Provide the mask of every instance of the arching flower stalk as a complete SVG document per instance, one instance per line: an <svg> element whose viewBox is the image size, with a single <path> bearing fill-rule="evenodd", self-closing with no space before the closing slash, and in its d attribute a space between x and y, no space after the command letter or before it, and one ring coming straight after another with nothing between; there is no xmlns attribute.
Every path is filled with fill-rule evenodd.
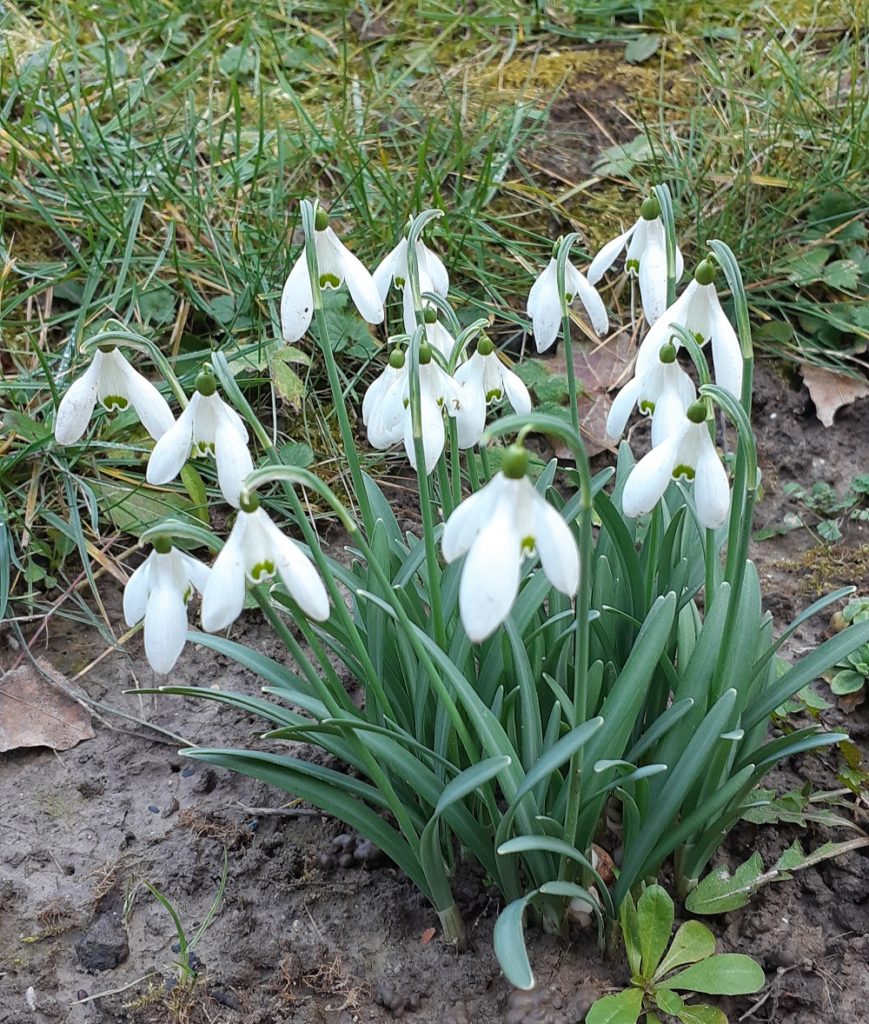
<svg viewBox="0 0 869 1024"><path fill-rule="evenodd" d="M658 200L653 195L643 202L640 217L630 229L605 244L593 259L587 271L587 277L590 284L595 285L612 266L621 252L627 247L625 269L628 274L638 278L644 315L650 327L663 314L667 306L667 262L665 229ZM675 280L679 282L684 270L684 260L677 245L675 251Z"/></svg>
<svg viewBox="0 0 869 1024"><path fill-rule="evenodd" d="M157 441L173 425L174 419L169 405L154 385L134 369L120 350L113 346L97 349L89 367L69 388L60 403L55 420L55 440L62 445L71 445L80 440L88 426L97 401L108 411L117 412L132 407L150 435Z"/></svg>
<svg viewBox="0 0 869 1024"><path fill-rule="evenodd" d="M210 456L215 459L221 492L228 503L237 508L243 480L253 471L253 463L247 447L248 433L238 413L216 393L216 382L209 366L197 376L195 393L175 424L159 440L150 457L146 473L147 482L156 485L168 483L176 477L191 454L198 456Z"/></svg>
<svg viewBox="0 0 869 1024"><path fill-rule="evenodd" d="M132 575L126 585L123 597L124 616L128 626L133 626L144 619L144 643L147 660L156 673L170 673L185 646L188 627L186 607L194 589L203 593L211 570L195 558L173 547L169 538L160 537L155 540L153 550Z"/></svg>

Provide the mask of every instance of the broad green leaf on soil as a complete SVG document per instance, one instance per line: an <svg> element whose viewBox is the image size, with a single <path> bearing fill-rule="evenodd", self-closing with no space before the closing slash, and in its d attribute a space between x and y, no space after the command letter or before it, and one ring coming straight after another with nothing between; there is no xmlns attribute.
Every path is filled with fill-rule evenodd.
<svg viewBox="0 0 869 1024"><path fill-rule="evenodd" d="M297 373L283 361L279 359L274 359L271 370L273 383L280 397L292 408L296 410L300 409L305 396L305 385Z"/></svg>
<svg viewBox="0 0 869 1024"><path fill-rule="evenodd" d="M138 537L148 528L169 514L178 514L183 520L189 514L197 521L192 502L180 494L162 491L148 491L106 481L91 480L90 485L97 497L101 511L107 515L116 529Z"/></svg>
<svg viewBox="0 0 869 1024"><path fill-rule="evenodd" d="M644 33L629 41L625 47L624 58L627 63L634 64L641 64L656 53L660 47L662 38L658 33Z"/></svg>
<svg viewBox="0 0 869 1024"><path fill-rule="evenodd" d="M655 973L655 979L659 978L678 967L698 961L710 956L715 953L715 937L707 927L700 922L688 920L679 927L667 952Z"/></svg>
<svg viewBox="0 0 869 1024"><path fill-rule="evenodd" d="M643 992L637 988L630 988L614 995L606 996L596 1001L589 1010L585 1020L587 1024L636 1024L642 1008Z"/></svg>
<svg viewBox="0 0 869 1024"><path fill-rule="evenodd" d="M677 1015L682 1024L728 1024L727 1016L720 1010L705 1004L685 1005Z"/></svg>
<svg viewBox="0 0 869 1024"><path fill-rule="evenodd" d="M830 827L857 828L853 821L834 813L825 802L812 801L809 794L797 790L778 795L773 790L758 788L750 795L750 805L746 807L742 814L742 819L755 824L774 824L780 822L796 824L804 828L809 820Z"/></svg>
<svg viewBox="0 0 869 1024"><path fill-rule="evenodd" d="M714 955L690 966L669 979L661 987L717 995L737 995L755 993L765 984L765 975L758 963L747 955L726 953Z"/></svg>
<svg viewBox="0 0 869 1024"><path fill-rule="evenodd" d="M666 949L670 939L674 915L673 901L661 886L651 885L643 892L637 903L637 910L640 940L641 964L641 977L650 978L653 974Z"/></svg>
<svg viewBox="0 0 869 1024"><path fill-rule="evenodd" d="M830 286L837 289L849 291L856 289L861 275L861 267L851 259L840 259L829 264L824 268L823 281Z"/></svg>
<svg viewBox="0 0 869 1024"><path fill-rule="evenodd" d="M682 998L673 990L665 988L661 988L656 991L654 998L656 1003L661 1010L667 1014L674 1015L678 1014L684 1005Z"/></svg>
<svg viewBox="0 0 869 1024"><path fill-rule="evenodd" d="M719 868L707 875L688 896L685 903L686 909L695 914L714 914L721 913L742 907L748 903L750 894L764 869L762 858L759 853L755 853L749 860L740 865L732 875L726 867Z"/></svg>

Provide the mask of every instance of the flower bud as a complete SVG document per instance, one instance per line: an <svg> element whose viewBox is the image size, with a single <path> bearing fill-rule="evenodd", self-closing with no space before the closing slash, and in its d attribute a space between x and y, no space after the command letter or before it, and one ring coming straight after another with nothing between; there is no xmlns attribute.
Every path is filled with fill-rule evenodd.
<svg viewBox="0 0 869 1024"><path fill-rule="evenodd" d="M669 342L662 346L659 355L660 361L665 364L671 364L676 361L677 353L676 346L671 342Z"/></svg>
<svg viewBox="0 0 869 1024"><path fill-rule="evenodd" d="M329 215L323 208L318 207L315 214L315 221L314 219L315 230L319 231L323 231L328 227L329 221Z"/></svg>
<svg viewBox="0 0 869 1024"><path fill-rule="evenodd" d="M660 205L658 199L654 196L648 196L641 205L641 215L643 219L649 221L657 219L661 213Z"/></svg>
<svg viewBox="0 0 869 1024"><path fill-rule="evenodd" d="M521 479L525 477L527 470L530 456L526 448L521 443L515 443L506 450L502 459L501 470L505 477L509 479Z"/></svg>
<svg viewBox="0 0 869 1024"><path fill-rule="evenodd" d="M710 259L704 259L698 265L695 271L694 279L698 284L705 285L711 285L715 276L715 265Z"/></svg>

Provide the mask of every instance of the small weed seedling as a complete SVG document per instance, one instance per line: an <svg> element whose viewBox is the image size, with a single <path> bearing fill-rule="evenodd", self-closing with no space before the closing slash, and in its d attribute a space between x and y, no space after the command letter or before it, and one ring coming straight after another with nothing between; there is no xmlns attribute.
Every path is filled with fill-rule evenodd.
<svg viewBox="0 0 869 1024"><path fill-rule="evenodd" d="M646 1024L662 1024L659 1012L673 1016L685 1024L728 1024L723 1012L707 1004L689 1003L679 993L713 995L739 995L757 992L764 984L764 972L752 958L743 954L715 954L715 936L705 925L694 920L683 922L670 943L674 914L673 900L661 886L653 885L645 889L636 904L629 894L621 906L620 923L632 975L629 988L595 1001L586 1018L587 1024L635 1024L644 1016Z"/></svg>
<svg viewBox="0 0 869 1024"><path fill-rule="evenodd" d="M834 665L829 677L830 686L835 696L844 696L861 693L869 681L869 644L863 644L848 656ZM860 597L850 601L840 614L833 617L833 628L839 631L854 623L869 621L869 597Z"/></svg>
<svg viewBox="0 0 869 1024"><path fill-rule="evenodd" d="M167 897L151 883L145 880L143 884L168 912L175 926L177 937L177 946L172 947L179 953L176 963L178 970L178 983L187 990L193 989L197 981L200 963L193 951L211 924L222 901L226 886L228 869L228 859L226 847L224 846L222 874L214 900L203 920L189 939L185 930L179 913Z"/></svg>

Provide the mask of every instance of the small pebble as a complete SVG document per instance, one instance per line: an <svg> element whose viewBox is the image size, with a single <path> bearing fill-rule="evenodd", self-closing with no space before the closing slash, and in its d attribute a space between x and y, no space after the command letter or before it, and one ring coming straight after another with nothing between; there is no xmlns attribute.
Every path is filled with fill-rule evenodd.
<svg viewBox="0 0 869 1024"><path fill-rule="evenodd" d="M354 862L354 858L352 854L348 853L343 853L338 859L338 864L343 868L348 868L353 866Z"/></svg>
<svg viewBox="0 0 869 1024"><path fill-rule="evenodd" d="M155 814L160 814L160 808L156 805L153 804L148 806L148 812Z"/></svg>
<svg viewBox="0 0 869 1024"><path fill-rule="evenodd" d="M179 802L176 797L172 797L168 804L165 805L160 813L162 818L167 818L172 816L179 808Z"/></svg>
<svg viewBox="0 0 869 1024"><path fill-rule="evenodd" d="M88 997L88 993L85 989L77 990L76 997L77 1001L82 1001Z"/></svg>
<svg viewBox="0 0 869 1024"><path fill-rule="evenodd" d="M318 855L317 862L319 867L324 870L334 870L336 863L334 857L326 853L321 853Z"/></svg>
<svg viewBox="0 0 869 1024"><path fill-rule="evenodd" d="M210 793L216 788L218 780L216 774L213 769L209 768L201 773L193 786L194 793L206 794Z"/></svg>
<svg viewBox="0 0 869 1024"><path fill-rule="evenodd" d="M28 1008L31 1012L36 1012L36 996L34 988L31 986L25 990L25 1001Z"/></svg>
<svg viewBox="0 0 869 1024"><path fill-rule="evenodd" d="M345 851L356 845L356 839L352 836L348 834L342 834L332 838L332 846L335 851Z"/></svg>

